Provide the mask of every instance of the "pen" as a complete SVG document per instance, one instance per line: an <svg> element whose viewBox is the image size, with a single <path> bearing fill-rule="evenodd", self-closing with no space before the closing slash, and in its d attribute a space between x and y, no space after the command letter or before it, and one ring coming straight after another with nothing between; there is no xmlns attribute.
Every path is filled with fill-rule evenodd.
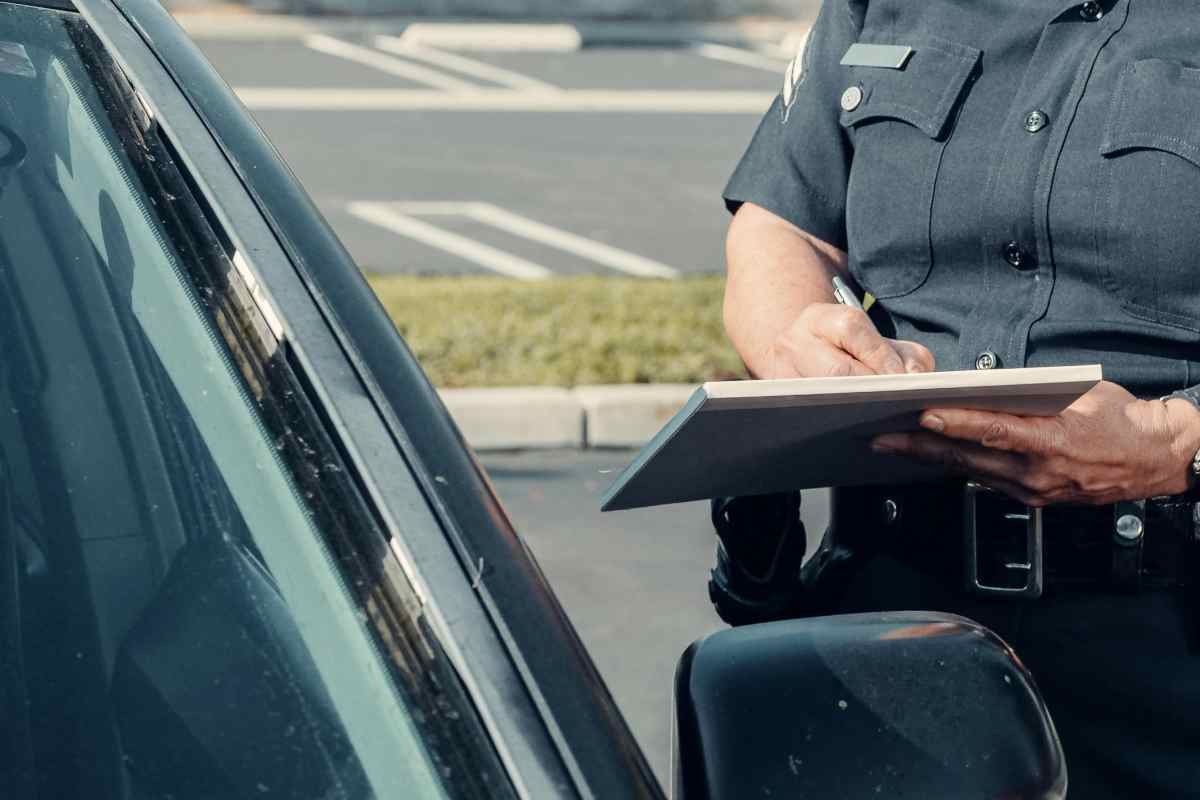
<svg viewBox="0 0 1200 800"><path fill-rule="evenodd" d="M865 310L853 291L840 277L834 276L832 280L834 292L834 296L838 303L863 311Z"/></svg>

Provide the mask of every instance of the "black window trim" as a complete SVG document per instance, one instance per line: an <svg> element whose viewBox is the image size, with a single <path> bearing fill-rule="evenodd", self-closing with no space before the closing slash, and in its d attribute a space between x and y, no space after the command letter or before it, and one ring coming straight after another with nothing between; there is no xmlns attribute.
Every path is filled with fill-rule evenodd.
<svg viewBox="0 0 1200 800"><path fill-rule="evenodd" d="M285 334L363 485L391 537L392 550L423 601L519 792L527 797L662 797L662 791L602 680L541 573L515 532L445 409L336 238L240 104L156 0L79 0L76 5L116 58L180 153L240 252L246 253L269 303L284 311ZM423 415L416 429L400 423L406 412ZM271 213L261 199L271 197Z"/></svg>

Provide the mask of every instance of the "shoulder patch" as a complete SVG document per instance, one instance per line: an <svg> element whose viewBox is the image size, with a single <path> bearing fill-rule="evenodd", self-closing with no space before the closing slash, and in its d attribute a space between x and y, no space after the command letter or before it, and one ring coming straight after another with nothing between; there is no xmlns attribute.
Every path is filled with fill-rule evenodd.
<svg viewBox="0 0 1200 800"><path fill-rule="evenodd" d="M807 75L808 35L806 32L799 44L796 55L785 71L782 96L783 122L787 121L798 94L798 91Z"/></svg>

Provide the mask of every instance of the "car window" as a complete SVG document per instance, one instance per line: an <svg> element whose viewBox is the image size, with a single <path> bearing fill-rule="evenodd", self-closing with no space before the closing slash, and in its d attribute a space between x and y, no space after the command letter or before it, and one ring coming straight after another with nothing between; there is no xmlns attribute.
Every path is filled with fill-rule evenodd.
<svg viewBox="0 0 1200 800"><path fill-rule="evenodd" d="M231 249L176 164L173 151L90 30L76 15L0 2L0 499L0 784L8 798L419 798L508 796L510 789L463 695L420 620L416 601L356 546L356 537L380 534L287 353L283 324L258 308L244 257Z"/></svg>

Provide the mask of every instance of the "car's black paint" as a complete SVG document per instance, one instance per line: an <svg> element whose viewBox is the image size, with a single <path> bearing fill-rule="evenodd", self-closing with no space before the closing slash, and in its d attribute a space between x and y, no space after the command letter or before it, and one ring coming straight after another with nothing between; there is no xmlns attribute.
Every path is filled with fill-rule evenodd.
<svg viewBox="0 0 1200 800"><path fill-rule="evenodd" d="M854 615L779 622L720 631L692 645L681 660L676 679L676 800L737 800L748 797L912 797L999 798L1050 800L1066 795L1066 770L1059 740L1031 676L1006 645L987 629L960 617L928 612Z"/></svg>
<svg viewBox="0 0 1200 800"><path fill-rule="evenodd" d="M460 560L461 579L471 582L524 682L525 698L512 697L514 709L530 702L541 713L542 736L549 735L575 787L561 786L563 793L607 797L657 797L662 796L648 766L591 661L533 559L515 532L437 395L342 245L244 108L178 26L155 0L122 0L117 7L147 42L209 129L301 275L344 348L419 480ZM86 0L78 4L85 10L106 0ZM490 708L487 714L504 715L507 708Z"/></svg>

